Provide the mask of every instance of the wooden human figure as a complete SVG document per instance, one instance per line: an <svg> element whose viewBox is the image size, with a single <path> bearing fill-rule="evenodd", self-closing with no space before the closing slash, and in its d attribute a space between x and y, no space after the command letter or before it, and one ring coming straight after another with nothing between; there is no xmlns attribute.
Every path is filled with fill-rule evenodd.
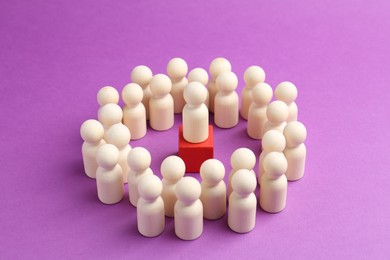
<svg viewBox="0 0 390 260"><path fill-rule="evenodd" d="M113 103L109 103L100 108L98 112L98 118L99 122L103 125L105 131L103 139L106 141L107 135L107 130L113 125L118 124L122 124L123 114L121 107L118 105Z"/></svg>
<svg viewBox="0 0 390 260"><path fill-rule="evenodd" d="M131 146L129 144L131 137L131 135L128 129L125 125L121 124L116 124L112 126L107 130L107 143L115 145L118 149L120 153L119 164L121 166L123 178L123 183L127 183L128 181L128 177L129 167L127 161L128 154L131 150Z"/></svg>
<svg viewBox="0 0 390 260"><path fill-rule="evenodd" d="M117 104L118 104L119 100L119 94L117 90L114 87L110 86L105 86L100 89L97 94L97 101L100 107L99 110L103 106L110 103Z"/></svg>
<svg viewBox="0 0 390 260"><path fill-rule="evenodd" d="M96 177L97 193L100 201L105 204L114 204L122 200L124 195L124 191L122 175L122 170L119 164L119 152L117 148L113 145L109 144L103 144L98 150L96 156L96 160L99 167L97 168Z"/></svg>
<svg viewBox="0 0 390 260"><path fill-rule="evenodd" d="M233 191L229 197L228 222L228 226L234 231L238 233L246 233L250 231L255 227L256 217L256 210L257 202L256 197L254 193L257 185L256 178L250 171L245 169L241 169L234 175L232 179L232 183Z"/></svg>
<svg viewBox="0 0 390 260"><path fill-rule="evenodd" d="M267 117L267 121L264 126L263 131L263 136L267 131L272 130L277 130L283 133L284 128L286 124L286 122L288 115L288 108L286 104L283 102L278 100L272 102L268 105L266 113Z"/></svg>
<svg viewBox="0 0 390 260"><path fill-rule="evenodd" d="M123 88L122 93L122 98L125 104L123 107L123 121L124 125L128 128L131 134L131 139L136 140L141 138L145 136L147 131L146 116L146 112L144 104L142 103L143 97L143 90L138 84L134 83L129 83Z"/></svg>
<svg viewBox="0 0 390 260"><path fill-rule="evenodd" d="M285 81L276 86L275 92L276 100L280 100L286 103L288 107L288 115L287 122L296 121L298 120L298 108L295 102L296 99L298 95L298 92L296 87L293 83Z"/></svg>
<svg viewBox="0 0 390 260"><path fill-rule="evenodd" d="M99 147L106 143L103 139L104 131L103 127L99 121L93 119L89 119L84 122L81 126L80 131L81 136L84 141L82 147L82 155L84 167L85 174L89 177L95 179L96 177L96 171L98 167L96 160L96 153Z"/></svg>
<svg viewBox="0 0 390 260"><path fill-rule="evenodd" d="M150 83L150 88L152 95L149 101L150 117L150 126L155 130L160 131L164 131L169 129L173 127L174 123L174 102L172 97L170 93L172 86L171 79L170 81L169 77L163 74L156 74L152 79Z"/></svg>
<svg viewBox="0 0 390 260"><path fill-rule="evenodd" d="M145 108L146 115L146 119L149 120L149 100L152 94L149 85L151 80L153 76L153 74L149 67L143 65L139 65L134 68L131 72L131 81L139 85L143 90L143 97L142 102Z"/></svg>
<svg viewBox="0 0 390 260"><path fill-rule="evenodd" d="M255 155L250 149L246 148L237 148L232 154L230 158L230 162L232 169L228 177L228 195L230 195L232 191L232 184L231 182L232 178L237 171L241 169L246 169L250 171L255 177L256 175L253 169L256 163L256 157Z"/></svg>
<svg viewBox="0 0 390 260"><path fill-rule="evenodd" d="M285 175L287 168L287 161L283 153L275 152L271 152L265 156L263 163L264 165L265 172L261 179L260 198L259 200L261 208L265 211L272 213L276 213L281 211L285 208L286 204L287 192L287 179Z"/></svg>
<svg viewBox="0 0 390 260"><path fill-rule="evenodd" d="M185 173L185 163L180 157L176 156L169 156L164 159L161 165L160 170L163 178L162 180L163 186L162 197L164 201L165 211L165 215L169 217L174 217L174 206L177 200L175 192L176 186L178 182L182 179Z"/></svg>
<svg viewBox="0 0 390 260"><path fill-rule="evenodd" d="M241 105L240 114L243 119L248 120L248 114L249 108L252 102L252 95L251 93L254 86L259 83L263 83L265 80L265 73L263 69L261 67L257 66L250 66L245 70L244 74L244 78L245 86L242 91L241 94Z"/></svg>
<svg viewBox="0 0 390 260"><path fill-rule="evenodd" d="M173 58L168 62L167 69L167 73L172 83L172 87L170 93L172 95L174 102L174 114L178 114L182 113L183 108L185 104L185 101L183 97L183 92L185 87L188 83L186 76L188 71L188 67L186 61L181 58Z"/></svg>
<svg viewBox="0 0 390 260"><path fill-rule="evenodd" d="M266 113L267 107L272 98L273 93L272 92L272 88L266 83L259 83L253 87L252 92L251 90L252 102L250 106L249 105L247 128L247 132L248 136L254 139L260 140L262 137L263 129L267 119Z"/></svg>
<svg viewBox="0 0 390 260"><path fill-rule="evenodd" d="M306 156L306 147L304 143L307 136L307 132L305 126L300 122L296 121L292 121L287 124L284 130L284 134L286 141L286 147L284 150L284 154L286 158L288 163L288 167L286 172L286 176L289 181L295 181L301 179L304 175L305 164Z"/></svg>
<svg viewBox="0 0 390 260"><path fill-rule="evenodd" d="M203 208L202 203L199 198L201 194L201 187L199 183L195 178L191 177L183 177L177 184L176 188L176 192L177 200L174 207L174 222L175 232L178 237L184 240L192 240L196 239L202 235L203 229Z"/></svg>
<svg viewBox="0 0 390 260"><path fill-rule="evenodd" d="M155 237L159 235L163 232L165 226L164 203L161 197L162 188L162 184L160 179L155 175L150 174L142 177L139 182L138 187L138 192L140 196L138 200L137 207L137 224L138 230L143 236L150 237Z"/></svg>
<svg viewBox="0 0 390 260"><path fill-rule="evenodd" d="M187 78L189 83L194 82L200 82L204 86L207 88L208 82L209 79L207 71L202 68L196 68L192 70L189 73ZM204 103L209 110L209 95L208 88L207 91L207 97Z"/></svg>
<svg viewBox="0 0 390 260"><path fill-rule="evenodd" d="M220 74L217 79L216 83L218 90L217 94L215 95L214 106L214 121L217 126L221 128L231 128L237 125L239 120L239 104L238 95L235 90L237 87L238 81L237 76L232 72L228 71Z"/></svg>
<svg viewBox="0 0 390 260"><path fill-rule="evenodd" d="M186 104L184 107L182 116L183 128L183 136L186 141L192 143L199 143L203 142L208 138L209 134L209 111L204 103L206 99L207 95L207 89L199 82L192 82L187 85L184 90L184 97Z"/></svg>
<svg viewBox="0 0 390 260"><path fill-rule="evenodd" d="M209 111L213 113L214 113L214 105L215 97L218 91L218 89L216 85L216 80L219 75L223 72L227 71L231 71L231 66L230 62L226 59L221 57L218 57L211 62L209 68L209 73L210 71L211 78L208 85L209 97Z"/></svg>
<svg viewBox="0 0 390 260"><path fill-rule="evenodd" d="M141 178L144 176L153 174L153 171L149 167L151 163L151 156L148 150L142 147L136 147L131 150L128 154L127 161L130 169L128 173L128 184L129 200L132 205L136 207L139 197L138 188L138 184Z"/></svg>
<svg viewBox="0 0 390 260"><path fill-rule="evenodd" d="M215 220L220 218L224 216L226 211L226 186L223 179L225 175L225 168L223 164L219 160L215 159L207 159L201 166L200 170L200 174L202 179L201 186L202 190L200 198L202 202L203 206L203 214L204 218L211 220Z"/></svg>

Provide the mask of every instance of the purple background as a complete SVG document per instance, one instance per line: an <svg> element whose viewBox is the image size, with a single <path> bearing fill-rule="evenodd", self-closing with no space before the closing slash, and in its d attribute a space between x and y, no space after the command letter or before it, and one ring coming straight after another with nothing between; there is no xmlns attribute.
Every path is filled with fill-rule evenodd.
<svg viewBox="0 0 390 260"><path fill-rule="evenodd" d="M187 1L97 1L0 1L0 123L1 134L0 163L2 179L0 183L0 258L152 258L293 258L302 259L389 258L390 252L389 126L390 42L390 3L386 1L266 1ZM280 214L267 214L258 209L255 230L243 236L230 231L224 218L217 221L205 221L203 237L191 242L182 241L174 236L173 219L167 219L165 233L154 239L143 238L136 230L136 211L126 199L114 206L103 206L97 199L95 182L83 174L79 128L84 120L97 117L96 93L103 85L114 85L119 91L129 80L130 69L139 64L149 65L154 73L164 73L167 60L177 56L184 58L191 69L199 66L207 69L211 59L220 56L228 58L240 80L238 91L243 87L243 71L250 65L261 65L267 73L266 81L273 86L284 80L294 81L299 91L298 104L300 111L299 118L308 128L306 175L301 181L289 184L287 208ZM230 152L241 146L249 147L259 154L259 143L245 136L245 122L241 121L239 126L228 131L219 129L215 130L215 156L223 161L228 173ZM177 151L177 137L175 128L166 132L149 131L147 137L130 145L147 147L152 153L152 169L160 177L159 166L163 158ZM176 127L182 121L176 116Z"/></svg>

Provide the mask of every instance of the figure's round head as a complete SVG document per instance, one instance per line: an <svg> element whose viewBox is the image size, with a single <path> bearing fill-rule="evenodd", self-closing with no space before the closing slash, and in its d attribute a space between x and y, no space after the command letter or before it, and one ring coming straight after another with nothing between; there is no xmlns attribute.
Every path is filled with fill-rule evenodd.
<svg viewBox="0 0 390 260"><path fill-rule="evenodd" d="M104 129L102 125L99 121L93 119L89 119L84 122L81 126L80 130L80 134L83 140L90 143L96 143L101 141L104 135Z"/></svg>
<svg viewBox="0 0 390 260"><path fill-rule="evenodd" d="M208 159L202 163L200 170L200 174L203 181L208 184L215 185L222 181L225 175L225 168L221 161L220 161L216 159Z"/></svg>
<svg viewBox="0 0 390 260"><path fill-rule="evenodd" d="M178 200L182 202L187 204L195 202L200 197L201 193L201 186L200 184L195 178L191 177L184 177L177 183L176 188L176 196Z"/></svg>
<svg viewBox="0 0 390 260"><path fill-rule="evenodd" d="M158 74L154 76L150 82L150 89L153 95L158 96L162 96L166 95L170 92L172 87L172 83L169 77L163 74Z"/></svg>
<svg viewBox="0 0 390 260"><path fill-rule="evenodd" d="M149 152L149 151L142 147L136 147L131 150L130 151L127 157L127 162L130 169L137 172L141 172L147 170L149 167L151 163L151 156Z"/></svg>
<svg viewBox="0 0 390 260"><path fill-rule="evenodd" d="M254 86L252 91L251 94L252 99L255 104L262 105L267 105L271 101L273 93L272 89L270 85L266 83L259 83Z"/></svg>
<svg viewBox="0 0 390 260"><path fill-rule="evenodd" d="M188 71L188 66L185 60L181 58L174 58L170 60L167 65L167 74L168 74L170 78L176 79L180 79L186 76L186 75Z"/></svg>
<svg viewBox="0 0 390 260"><path fill-rule="evenodd" d="M199 82L190 82L184 89L183 95L186 102L189 106L198 106L204 103L207 97L207 92L208 94L206 87Z"/></svg>
<svg viewBox="0 0 390 260"><path fill-rule="evenodd" d="M114 145L119 148L123 147L129 144L131 137L130 131L129 130L125 125L121 124L114 124L107 130L106 137L107 142Z"/></svg>
<svg viewBox="0 0 390 260"><path fill-rule="evenodd" d="M294 147L299 145L303 143L306 139L307 135L307 131L305 127L301 122L297 121L293 121L288 123L287 124L283 133L288 147Z"/></svg>
<svg viewBox="0 0 390 260"><path fill-rule="evenodd" d="M152 72L149 67L142 65L138 65L140 66L136 66L131 72L131 81L139 85L143 88L147 87L149 84L153 76Z"/></svg>
<svg viewBox="0 0 390 260"><path fill-rule="evenodd" d="M97 164L101 167L106 169L110 169L114 167L118 164L120 155L119 151L114 145L110 144L105 144L101 146L100 146L98 150L97 149L96 158Z"/></svg>
<svg viewBox="0 0 390 260"><path fill-rule="evenodd" d="M268 130L263 136L261 141L262 145L262 149L265 151L270 152L276 151L277 152L283 152L286 146L286 141L284 136L280 131L276 130Z"/></svg>
<svg viewBox="0 0 390 260"><path fill-rule="evenodd" d="M100 89L97 94L97 101L100 106L103 106L110 103L118 104L119 100L119 95L118 91L114 88L110 86L105 86Z"/></svg>
<svg viewBox="0 0 390 260"><path fill-rule="evenodd" d="M168 157L164 159L161 165L160 170L162 175L165 180L172 182L176 182L182 178L184 176L185 172L185 164L183 160L180 157L176 156L168 156Z"/></svg>
<svg viewBox="0 0 390 260"><path fill-rule="evenodd" d="M192 70L191 70L188 75L188 82L199 82L203 84L205 86L207 86L208 82L208 75L207 71L202 68L196 68Z"/></svg>
<svg viewBox="0 0 390 260"><path fill-rule="evenodd" d="M286 121L288 117L288 108L286 104L283 102L278 100L270 103L267 108L266 114L269 121L275 124L279 124Z"/></svg>
<svg viewBox="0 0 390 260"><path fill-rule="evenodd" d="M296 86L293 83L289 82L285 81L287 82L282 82L278 85L277 86L275 90L275 95L277 100L280 100L286 103L287 104L294 102L297 97L298 94Z"/></svg>
<svg viewBox="0 0 390 260"><path fill-rule="evenodd" d="M264 157L263 164L264 169L267 174L268 177L273 178L277 178L283 175L287 170L288 164L286 159L283 153L277 152L270 152Z"/></svg>
<svg viewBox="0 0 390 260"><path fill-rule="evenodd" d="M130 83L126 85L125 86L122 91L122 98L125 104L129 106L133 106L137 105L141 103L143 98L143 91L141 87L138 84L134 83Z"/></svg>
<svg viewBox="0 0 390 260"><path fill-rule="evenodd" d="M226 71L219 74L219 75L216 80L216 85L219 91L227 93L232 92L237 88L238 83L238 79L236 75L232 72L230 71Z"/></svg>
<svg viewBox="0 0 390 260"><path fill-rule="evenodd" d="M237 193L242 196L248 195L256 190L257 182L255 175L250 171L246 169L241 169L234 173L234 174L231 181L233 191Z"/></svg>
<svg viewBox="0 0 390 260"><path fill-rule="evenodd" d="M256 159L255 155L250 149L246 148L238 148L233 152L231 156L230 161L232 168L236 170L241 169L246 169L251 170L255 167Z"/></svg>
<svg viewBox="0 0 390 260"><path fill-rule="evenodd" d="M161 194L163 188L161 180L155 175L151 174L148 174L140 178L138 185L138 191L141 198L148 200L154 200L158 198Z"/></svg>
<svg viewBox="0 0 390 260"><path fill-rule="evenodd" d="M99 109L98 114L98 120L105 126L110 126L121 122L123 117L123 113L121 108L120 106L116 104L111 103L105 105Z"/></svg>
<svg viewBox="0 0 390 260"><path fill-rule="evenodd" d="M215 79L216 79L219 74L226 71L231 71L231 66L230 62L226 59L221 57L218 57L212 61L209 67L209 71L212 78Z"/></svg>
<svg viewBox="0 0 390 260"><path fill-rule="evenodd" d="M251 66L247 68L244 73L244 81L247 86L253 86L259 83L261 83L265 81L265 73L263 69L261 67L257 66Z"/></svg>

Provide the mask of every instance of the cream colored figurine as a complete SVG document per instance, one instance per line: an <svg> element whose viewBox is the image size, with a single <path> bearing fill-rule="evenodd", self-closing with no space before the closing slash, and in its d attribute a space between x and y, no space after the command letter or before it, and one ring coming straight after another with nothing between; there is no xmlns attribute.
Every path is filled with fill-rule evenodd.
<svg viewBox="0 0 390 260"><path fill-rule="evenodd" d="M265 80L265 74L264 70L260 67L258 66L250 66L245 70L244 75L245 86L242 91L241 94L241 105L240 114L243 119L248 120L248 116L249 106L251 105L252 99L252 95L251 93L254 86L259 83L263 83Z"/></svg>
<svg viewBox="0 0 390 260"><path fill-rule="evenodd" d="M181 58L173 58L168 62L167 69L167 73L172 83L172 88L170 92L173 98L174 102L174 114L181 114L185 103L183 96L183 92L186 85L187 87L188 81L186 75L188 71L188 67L186 61Z"/></svg>
<svg viewBox="0 0 390 260"><path fill-rule="evenodd" d="M267 119L266 113L267 107L272 98L272 88L266 83L259 83L253 87L253 89L251 92L252 102L249 108L248 115L247 129L247 133L251 138L259 140L262 138L263 129Z"/></svg>
<svg viewBox="0 0 390 260"><path fill-rule="evenodd" d="M163 74L156 74L152 79L150 83L150 89L152 93L152 96L149 101L150 117L150 126L155 130L160 131L164 131L169 129L173 127L174 123L174 101L170 93L172 86L171 79L170 81L169 77Z"/></svg>
<svg viewBox="0 0 390 260"><path fill-rule="evenodd" d="M198 82L202 83L205 87L207 87L209 78L208 75L207 71L202 68L196 68L192 70L191 70L188 75L188 81L189 83L194 82ZM209 93L207 90L207 97L204 103L209 110Z"/></svg>
<svg viewBox="0 0 390 260"><path fill-rule="evenodd" d="M257 201L254 192L256 188L257 183L256 178L250 171L245 169L241 169L234 175L232 179L232 183L233 191L229 197L228 222L228 226L234 231L238 233L246 233L250 231L254 228L256 220L256 211Z"/></svg>
<svg viewBox="0 0 390 260"><path fill-rule="evenodd" d="M217 94L215 95L214 106L214 121L217 126L221 128L231 128L237 125L239 120L239 104L238 95L235 90L237 87L238 81L237 76L232 72L228 71L220 74L219 75L216 81L216 83L218 90Z"/></svg>
<svg viewBox="0 0 390 260"><path fill-rule="evenodd" d="M99 121L93 119L89 119L84 122L81 126L80 131L81 136L84 141L82 147L82 155L85 173L89 177L95 179L96 177L96 171L98 166L96 160L96 153L99 147L106 143L103 139L104 131L103 127Z"/></svg>
<svg viewBox="0 0 390 260"><path fill-rule="evenodd" d="M97 94L97 101L100 107L99 110L103 106L110 103L117 104L118 104L119 100L119 94L117 90L114 87L110 86L105 86L100 89Z"/></svg>
<svg viewBox="0 0 390 260"><path fill-rule="evenodd" d="M98 150L96 156L96 160L99 166L96 173L97 194L100 201L105 204L114 204L122 200L124 193L124 189L122 175L122 170L119 164L119 152L117 148L113 145L109 144L103 144Z"/></svg>
<svg viewBox="0 0 390 260"><path fill-rule="evenodd" d="M288 107L288 115L287 122L296 121L298 120L298 108L295 102L296 99L298 95L297 89L293 83L289 82L283 82L278 85L277 86L275 90L275 95L277 100L280 100L286 103Z"/></svg>
<svg viewBox="0 0 390 260"><path fill-rule="evenodd" d="M275 152L271 152L265 156L263 161L265 172L261 179L260 198L260 205L263 210L272 213L276 213L281 211L285 208L287 195L287 179L285 175L287 168L287 161L283 153Z"/></svg>
<svg viewBox="0 0 390 260"><path fill-rule="evenodd" d="M154 237L160 235L163 231L165 226L164 203L160 195L162 191L162 185L161 181L157 176L153 175L146 175L140 179L138 186L138 192L140 196L137 205L137 224L138 230L143 236L150 237Z"/></svg>
<svg viewBox="0 0 390 260"><path fill-rule="evenodd" d="M107 130L107 143L115 145L118 149L120 153L119 164L121 166L122 170L123 179L123 183L127 183L128 181L128 175L129 167L127 163L127 156L131 149L131 147L129 144L131 137L130 133L128 129L125 125L121 124L116 124L112 126Z"/></svg>
<svg viewBox="0 0 390 260"><path fill-rule="evenodd" d="M142 102L145 108L146 114L146 119L149 120L149 100L152 94L150 90L149 84L152 79L153 75L152 72L149 67L143 65L139 65L134 68L131 72L131 81L139 85L143 90L143 97Z"/></svg>
<svg viewBox="0 0 390 260"><path fill-rule="evenodd" d="M232 186L231 182L232 178L238 170L243 169L249 170L255 177L256 175L253 169L256 163L256 157L255 155L250 149L246 148L237 148L232 154L230 160L231 165L232 169L228 177L228 195L230 195L232 191Z"/></svg>
<svg viewBox="0 0 390 260"><path fill-rule="evenodd" d="M199 143L203 142L208 138L209 134L209 111L204 103L206 99L207 95L207 89L199 82L192 82L187 85L184 90L184 98L187 104L184 107L182 116L183 128L183 136L185 140L191 143Z"/></svg>
<svg viewBox="0 0 390 260"><path fill-rule="evenodd" d="M144 176L153 174L153 171L149 167L151 163L151 156L148 150L142 147L136 147L131 150L128 154L127 161L130 169L128 173L128 184L129 200L132 205L136 207L139 197L138 188L138 184L141 178Z"/></svg>
<svg viewBox="0 0 390 260"><path fill-rule="evenodd" d="M129 83L123 88L122 93L122 98L125 104L123 107L123 121L124 125L128 128L131 134L131 139L136 140L141 138L145 136L147 131L146 118L146 112L143 102L142 104L143 96L143 90L138 84L134 83Z"/></svg>
<svg viewBox="0 0 390 260"><path fill-rule="evenodd" d="M286 122L288 115L288 109L287 105L283 102L278 100L272 102L268 105L266 113L267 117L267 121L264 126L263 132L263 136L267 131L272 130L277 130L281 132L282 133L286 124Z"/></svg>
<svg viewBox="0 0 390 260"><path fill-rule="evenodd" d="M113 103L109 103L100 108L98 112L98 119L104 127L105 133L103 138L106 140L107 130L113 125L118 124L122 124L123 114L121 107L118 105Z"/></svg>
<svg viewBox="0 0 390 260"><path fill-rule="evenodd" d="M216 85L216 80L219 75L223 72L227 71L231 71L231 65L230 63L227 59L220 57L215 59L210 63L209 70L211 77L211 78L208 85L209 97L209 111L213 113L214 113L214 105L215 97L218 91L218 89Z"/></svg>
<svg viewBox="0 0 390 260"><path fill-rule="evenodd" d="M160 169L163 178L162 180L163 186L162 197L164 201L165 211L165 215L169 217L174 217L174 206L177 199L175 192L177 182L181 180L185 173L185 166L184 162L180 157L176 156L170 156L165 158L162 163Z"/></svg>
<svg viewBox="0 0 390 260"><path fill-rule="evenodd" d="M226 186L224 182L225 171L225 167L219 160L215 159L207 159L201 166L200 170L200 174L202 179L201 186L202 190L200 198L202 202L203 206L203 212L204 218L211 220L215 220L220 218L224 216L226 211Z"/></svg>
<svg viewBox="0 0 390 260"><path fill-rule="evenodd" d="M286 141L286 147L284 151L284 155L285 155L288 163L288 167L286 172L286 176L289 181L294 181L298 180L303 177L304 173L306 156L306 147L304 143L306 139L307 133L305 126L300 122L296 121L292 121L287 124L284 130L284 134Z"/></svg>
<svg viewBox="0 0 390 260"><path fill-rule="evenodd" d="M174 222L175 232L178 237L184 240L192 240L196 239L202 235L203 229L203 207L201 202L199 198L201 193L201 187L199 183L195 178L191 177L183 177L177 184L176 188L176 192L177 200L174 207Z"/></svg>

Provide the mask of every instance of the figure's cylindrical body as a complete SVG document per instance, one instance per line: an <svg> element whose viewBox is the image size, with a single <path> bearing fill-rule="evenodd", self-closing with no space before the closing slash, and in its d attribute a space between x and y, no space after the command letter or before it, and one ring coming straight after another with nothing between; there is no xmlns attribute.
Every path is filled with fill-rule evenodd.
<svg viewBox="0 0 390 260"><path fill-rule="evenodd" d="M130 108L126 106L123 107L123 122L129 130L131 134L131 140L136 140L141 138L145 136L147 131L146 118L146 111L144 105L140 104L136 106L131 108Z"/></svg>
<svg viewBox="0 0 390 260"><path fill-rule="evenodd" d="M218 92L215 97L214 110L214 121L217 126L221 128L231 128L237 125L239 120L238 115L239 117L238 104L238 94L234 91L227 94Z"/></svg>
<svg viewBox="0 0 390 260"><path fill-rule="evenodd" d="M150 118L150 112L149 105L149 101L152 95L149 85L147 85L147 86L143 88L143 97L142 102L145 108L146 119L149 120Z"/></svg>
<svg viewBox="0 0 390 260"><path fill-rule="evenodd" d="M96 180L98 197L100 201L106 204L114 204L118 202L123 199L124 193L122 170L118 163L113 169L107 170L99 166L96 173Z"/></svg>
<svg viewBox="0 0 390 260"><path fill-rule="evenodd" d="M165 225L164 207L164 203L161 197L159 197L153 201L146 200L141 197L138 201L137 206L137 224L139 232L143 235L147 237L153 237L157 236L163 232Z"/></svg>
<svg viewBox="0 0 390 260"><path fill-rule="evenodd" d="M213 113L214 113L215 105L215 97L218 91L215 81L215 79L210 81L208 85L208 90L209 94L208 99L209 103L208 107L210 112Z"/></svg>
<svg viewBox="0 0 390 260"><path fill-rule="evenodd" d="M163 186L163 190L161 196L163 198L165 211L165 215L168 217L174 217L174 207L177 200L175 193L176 183L171 183L166 180L163 179L162 182Z"/></svg>
<svg viewBox="0 0 390 260"><path fill-rule="evenodd" d="M252 86L248 86L248 85L244 87L241 93L241 104L240 115L243 119L248 120L248 116L249 108L251 104L251 96Z"/></svg>
<svg viewBox="0 0 390 260"><path fill-rule="evenodd" d="M89 142L84 142L82 146L82 158L83 156L84 169L87 176L94 179L96 178L96 173L98 166L98 165L96 161L96 153L100 146L106 143L102 139L99 143L95 144L87 143Z"/></svg>
<svg viewBox="0 0 390 260"><path fill-rule="evenodd" d="M298 119L298 108L295 102L291 102L293 103L288 104L288 117L286 122L297 121Z"/></svg>
<svg viewBox="0 0 390 260"><path fill-rule="evenodd" d="M191 143L200 143L204 141L208 138L209 134L209 115L208 110L205 104L201 104L200 106L194 107L187 105L184 106L182 118L183 122L183 135L185 140Z"/></svg>
<svg viewBox="0 0 390 260"><path fill-rule="evenodd" d="M169 94L163 97L155 97L151 97L149 106L150 112L150 126L154 129L158 131L164 131L170 129L174 124L174 104L172 96Z"/></svg>
<svg viewBox="0 0 390 260"><path fill-rule="evenodd" d="M256 219L256 196L252 193L247 196L241 196L233 191L229 198L228 223L229 227L234 231L238 233L246 233L250 231L254 228Z"/></svg>
<svg viewBox="0 0 390 260"><path fill-rule="evenodd" d="M297 147L291 148L287 147L284 151L284 155L285 155L288 162L288 166L287 170L285 174L288 180L290 181L294 181L298 180L302 178L304 174L305 163L306 157L306 148L305 144L302 144Z"/></svg>
<svg viewBox="0 0 390 260"><path fill-rule="evenodd" d="M201 236L203 229L203 207L201 202L199 199L194 202L190 204L185 204L181 201L177 201L174 208L174 220L175 232L178 237L184 240L193 240Z"/></svg>
<svg viewBox="0 0 390 260"><path fill-rule="evenodd" d="M271 179L264 175L261 179L260 199L259 200L261 208L265 211L272 213L276 213L281 211L285 208L286 204L287 192L287 179L285 175L281 175L278 179Z"/></svg>
<svg viewBox="0 0 390 260"><path fill-rule="evenodd" d="M211 220L215 220L220 218L224 216L226 212L226 188L225 183L222 181L217 184L218 185L212 186L208 185L203 182L201 183L202 191L200 199L203 205L203 212L204 218Z"/></svg>
<svg viewBox="0 0 390 260"><path fill-rule="evenodd" d="M130 145L126 145L126 146L120 149L119 152L120 152L119 157L119 164L121 167L122 171L122 175L123 183L127 183L128 181L128 173L130 169L128 164L127 161L127 156L131 149Z"/></svg>
<svg viewBox="0 0 390 260"><path fill-rule="evenodd" d="M267 120L266 113L267 106L261 107L257 106L256 104L252 104L249 108L248 115L247 132L248 136L259 141L262 137L264 126Z"/></svg>
<svg viewBox="0 0 390 260"><path fill-rule="evenodd" d="M143 172L139 173L136 173L131 170L129 170L128 175L128 186L129 200L134 207L137 207L137 204L139 199L138 184L141 178L149 174L153 174L152 170L149 168Z"/></svg>
<svg viewBox="0 0 390 260"><path fill-rule="evenodd" d="M174 112L175 114L179 114L182 113L183 107L184 107L186 103L183 96L183 92L185 87L188 83L187 77L186 79L185 77L176 82L173 82L172 87L170 94L171 94L174 101Z"/></svg>

